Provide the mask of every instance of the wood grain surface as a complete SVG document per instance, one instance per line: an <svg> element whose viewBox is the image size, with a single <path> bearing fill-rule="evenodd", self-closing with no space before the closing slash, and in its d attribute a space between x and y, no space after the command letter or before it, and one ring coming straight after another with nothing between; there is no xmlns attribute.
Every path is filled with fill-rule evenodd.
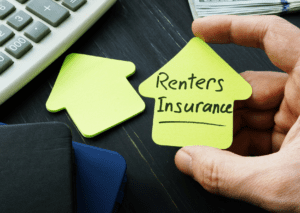
<svg viewBox="0 0 300 213"><path fill-rule="evenodd" d="M64 54L60 57L37 77L9 100L0 106L0 121L9 124L14 124L57 121L66 123L72 130L73 140L79 142L119 152L127 162L128 183L126 187L125 197L119 212L152 212L186 212L190 213L195 212L265 212L264 210L247 203L213 195L207 192L194 180L178 171L174 163L174 155L179 148L159 146L154 143L151 138L154 103L154 99L143 98L146 104L146 110L139 115L119 125L92 139L82 137L66 111L53 114L46 110L45 105L65 57L71 53L79 53L116 59L131 61L136 65L136 73L128 79L136 90L141 83L165 64L180 51L193 36L191 26L193 20L187 0L118 0L116 4ZM263 51L257 49L241 47L233 44L223 45L209 45L228 63L239 73L249 69L259 71L266 70L281 71L273 66ZM300 27L299 13L281 16Z"/></svg>

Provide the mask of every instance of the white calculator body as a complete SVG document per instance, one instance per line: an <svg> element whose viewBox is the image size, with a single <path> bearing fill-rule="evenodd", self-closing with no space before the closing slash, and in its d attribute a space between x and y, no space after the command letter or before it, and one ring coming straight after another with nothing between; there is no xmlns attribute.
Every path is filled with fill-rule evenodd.
<svg viewBox="0 0 300 213"><path fill-rule="evenodd" d="M115 0L17 0L0 0L0 105L23 87L41 72L63 53L79 38L117 1Z"/></svg>

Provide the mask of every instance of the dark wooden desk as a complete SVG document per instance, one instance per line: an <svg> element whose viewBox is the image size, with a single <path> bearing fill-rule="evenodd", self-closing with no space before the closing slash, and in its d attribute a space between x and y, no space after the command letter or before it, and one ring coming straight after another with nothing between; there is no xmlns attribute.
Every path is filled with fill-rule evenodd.
<svg viewBox="0 0 300 213"><path fill-rule="evenodd" d="M136 65L137 69L135 74L129 80L133 87L137 90L140 83L151 75L170 60L174 55L178 53L193 36L191 26L193 20L187 0L120 0L81 38L65 53L30 83L0 107L0 121L10 124L31 123L39 122L58 121L66 123L72 129L73 140L79 142L119 152L127 161L128 182L124 200L119 212L160 212L204 212L264 212L263 210L246 203L209 194L197 183L177 170L174 163L174 156L178 148L158 146L151 139L154 99L143 98L146 104L145 112L127 121L92 139L83 138L78 131L66 111L54 114L47 111L45 105L66 54L79 53L117 59L131 61ZM210 45L213 49L237 71L242 72L246 70L279 70L273 66L262 50L240 47L232 44L227 45ZM300 19L298 14L282 16L294 24L300 27Z"/></svg>

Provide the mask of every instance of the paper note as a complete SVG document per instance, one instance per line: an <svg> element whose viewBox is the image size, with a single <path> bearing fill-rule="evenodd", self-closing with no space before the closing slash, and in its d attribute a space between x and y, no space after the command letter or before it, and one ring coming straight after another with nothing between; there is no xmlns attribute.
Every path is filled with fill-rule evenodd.
<svg viewBox="0 0 300 213"><path fill-rule="evenodd" d="M203 145L224 149L228 148L232 144L233 136L233 112L234 100L244 100L249 98L252 93L252 89L250 85L203 41L198 38L193 38L177 55L164 66L143 82L139 87L139 91L143 96L155 99L155 103L153 124L152 137L154 142L160 145L174 146Z"/></svg>
<svg viewBox="0 0 300 213"><path fill-rule="evenodd" d="M66 57L52 91L46 104L46 108L51 112L57 112L61 110L66 109L72 119L78 128L82 135L88 138L93 137L106 130L142 112L145 108L144 102L128 81L127 77L131 76L135 71L135 65L131 62L117 60L78 54L72 54Z"/></svg>

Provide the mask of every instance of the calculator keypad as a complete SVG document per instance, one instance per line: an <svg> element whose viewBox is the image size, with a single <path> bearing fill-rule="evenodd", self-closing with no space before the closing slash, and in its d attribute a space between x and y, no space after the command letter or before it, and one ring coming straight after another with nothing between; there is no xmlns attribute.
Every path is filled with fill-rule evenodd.
<svg viewBox="0 0 300 213"><path fill-rule="evenodd" d="M81 6L87 2L87 0L64 0L62 3L62 5L73 11L74 11L78 10Z"/></svg>
<svg viewBox="0 0 300 213"><path fill-rule="evenodd" d="M29 42L24 38L20 36L18 36L9 42L5 47L5 51L7 52L14 57L18 59L20 58L27 52L32 48L32 44Z"/></svg>
<svg viewBox="0 0 300 213"><path fill-rule="evenodd" d="M41 41L44 37L50 33L51 31L46 25L38 21L37 21L34 23L25 30L24 35L33 41L37 43Z"/></svg>
<svg viewBox="0 0 300 213"><path fill-rule="evenodd" d="M8 56L1 52L0 53L0 74L4 71L10 66L14 63Z"/></svg>
<svg viewBox="0 0 300 213"><path fill-rule="evenodd" d="M7 25L18 31L22 31L24 28L24 35L33 42L38 43L51 32L50 28L43 22L36 20L32 16L32 14L54 27L58 27L63 22L70 16L69 10L75 12L85 4L88 0L62 0L60 4L58 0L52 1L54 0L13 0L9 1L5 0L0 0L0 20L3 20L8 17L6 24L0 24L0 46L4 45L4 50L16 59L19 59L30 50L34 46L29 41L22 36L15 36L15 33ZM0 74L10 67L14 62L9 56L0 51ZM16 12L16 8L11 1L15 1L16 3L25 4L25 9L31 13L30 15L22 10Z"/></svg>
<svg viewBox="0 0 300 213"><path fill-rule="evenodd" d="M18 11L17 13L12 16L8 19L7 24L14 28L15 29L19 31L21 30L31 22L32 22L33 19L29 15L22 11Z"/></svg>
<svg viewBox="0 0 300 213"><path fill-rule="evenodd" d="M34 14L54 27L56 27L61 23L67 18L70 16L70 12L68 10L56 3L51 0L33 0L27 4L26 9Z"/></svg>
<svg viewBox="0 0 300 213"><path fill-rule="evenodd" d="M2 20L7 16L12 13L16 9L14 5L5 0L1 0L0 5L0 19Z"/></svg>
<svg viewBox="0 0 300 213"><path fill-rule="evenodd" d="M14 32L4 25L0 25L0 46L1 46L7 41L14 36Z"/></svg>

